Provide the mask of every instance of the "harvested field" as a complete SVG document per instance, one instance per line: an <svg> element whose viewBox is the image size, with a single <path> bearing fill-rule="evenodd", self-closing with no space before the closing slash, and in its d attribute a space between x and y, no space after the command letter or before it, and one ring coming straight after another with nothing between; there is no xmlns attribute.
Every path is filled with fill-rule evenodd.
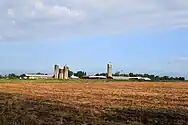
<svg viewBox="0 0 188 125"><path fill-rule="evenodd" d="M23 82L18 81L13 83L6 83L4 82L0 84L0 124L3 125L72 125L127 125L188 125L188 83L178 82L171 83L127 82L102 82L94 83L87 80L87 84L78 82L78 83L71 84L71 82L65 83L46 83L48 84L29 82L27 81Z"/></svg>

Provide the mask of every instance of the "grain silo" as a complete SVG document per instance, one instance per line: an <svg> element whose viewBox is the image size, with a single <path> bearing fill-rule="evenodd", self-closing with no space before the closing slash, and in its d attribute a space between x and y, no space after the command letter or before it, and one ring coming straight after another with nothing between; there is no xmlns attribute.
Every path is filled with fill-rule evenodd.
<svg viewBox="0 0 188 125"><path fill-rule="evenodd" d="M64 78L64 69L60 68L59 71L59 77L57 78L62 79Z"/></svg>
<svg viewBox="0 0 188 125"><path fill-rule="evenodd" d="M64 66L63 79L68 79L68 75L69 69L67 65Z"/></svg>
<svg viewBox="0 0 188 125"><path fill-rule="evenodd" d="M110 64L107 64L107 78L112 78L112 64L108 63Z"/></svg>
<svg viewBox="0 0 188 125"><path fill-rule="evenodd" d="M59 67L60 66L56 65L54 67L54 78L57 79L58 79L59 75Z"/></svg>

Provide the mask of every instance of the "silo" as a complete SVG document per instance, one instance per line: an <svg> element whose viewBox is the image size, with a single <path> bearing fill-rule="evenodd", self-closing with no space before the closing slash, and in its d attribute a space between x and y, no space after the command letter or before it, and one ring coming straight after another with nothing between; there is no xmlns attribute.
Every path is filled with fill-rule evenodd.
<svg viewBox="0 0 188 125"><path fill-rule="evenodd" d="M63 71L64 71L61 67L59 70L59 74L58 78L61 79L65 78L64 77Z"/></svg>
<svg viewBox="0 0 188 125"><path fill-rule="evenodd" d="M63 79L68 79L68 73L69 69L67 65L65 65L64 68Z"/></svg>
<svg viewBox="0 0 188 125"><path fill-rule="evenodd" d="M59 73L59 67L60 66L56 65L54 67L54 78L57 79L58 79Z"/></svg>
<svg viewBox="0 0 188 125"><path fill-rule="evenodd" d="M110 64L107 64L107 78L112 78L112 64L108 63Z"/></svg>

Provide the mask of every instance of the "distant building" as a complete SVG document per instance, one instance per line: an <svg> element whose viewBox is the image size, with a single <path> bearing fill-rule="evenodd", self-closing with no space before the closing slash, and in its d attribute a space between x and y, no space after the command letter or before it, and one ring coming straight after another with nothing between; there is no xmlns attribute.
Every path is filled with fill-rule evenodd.
<svg viewBox="0 0 188 125"><path fill-rule="evenodd" d="M112 64L108 63L110 64L107 64L107 77L108 79L112 78Z"/></svg>
<svg viewBox="0 0 188 125"><path fill-rule="evenodd" d="M55 65L54 68L54 78L57 79L59 78L59 69L60 69L59 65Z"/></svg>
<svg viewBox="0 0 188 125"><path fill-rule="evenodd" d="M129 80L129 77L117 76L113 76L112 79L117 80Z"/></svg>
<svg viewBox="0 0 188 125"><path fill-rule="evenodd" d="M43 75L31 74L25 74L24 77L24 79L49 79L53 78L53 75L46 75L48 74Z"/></svg>
<svg viewBox="0 0 188 125"><path fill-rule="evenodd" d="M107 79L107 77L105 76L95 76L89 75L91 76L83 76L82 79Z"/></svg>
<svg viewBox="0 0 188 125"><path fill-rule="evenodd" d="M106 79L106 76L88 76L89 79Z"/></svg>
<svg viewBox="0 0 188 125"><path fill-rule="evenodd" d="M69 78L74 79L79 79L79 77L73 75Z"/></svg>
<svg viewBox="0 0 188 125"><path fill-rule="evenodd" d="M69 78L68 74L69 72L69 68L66 64L64 67L57 66L59 65L54 65L54 78L57 79L67 79Z"/></svg>
<svg viewBox="0 0 188 125"><path fill-rule="evenodd" d="M58 79L69 79L69 67L66 65L63 67L58 66L60 65L54 65L54 75L42 74L24 74L24 76L19 79L25 78L23 79L49 79L53 78ZM112 64L110 63L108 64L107 65L107 71L106 76L97 76L91 75L82 77L81 79L106 79L123 80L138 80L151 81L151 79L150 78L142 77L131 77L117 76L113 76L112 73ZM77 77L73 75L73 76L70 77L72 79L79 79L79 77Z"/></svg>
<svg viewBox="0 0 188 125"><path fill-rule="evenodd" d="M111 77L115 80L138 80L151 81L151 79L150 78L142 77L130 77L116 76Z"/></svg>

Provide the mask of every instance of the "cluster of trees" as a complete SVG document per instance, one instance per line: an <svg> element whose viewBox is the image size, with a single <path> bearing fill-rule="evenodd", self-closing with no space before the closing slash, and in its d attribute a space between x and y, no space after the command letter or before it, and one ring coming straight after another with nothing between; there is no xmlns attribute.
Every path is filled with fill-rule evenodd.
<svg viewBox="0 0 188 125"><path fill-rule="evenodd" d="M107 73L98 73L94 76L107 76Z"/></svg>
<svg viewBox="0 0 188 125"><path fill-rule="evenodd" d="M16 79L20 78L20 76L13 73L9 74L4 76L0 75L0 79L6 79L4 78L12 79Z"/></svg>
<svg viewBox="0 0 188 125"><path fill-rule="evenodd" d="M118 76L133 77L145 77L149 78L153 81L166 81L164 80L169 81L183 81L186 79L183 77L174 77L164 76L160 77L162 76L158 76L147 74L136 74L132 73L126 74L122 74L119 72L115 72L117 73L113 74L113 76ZM77 71L75 74L74 72L69 70L69 73L68 74L70 78L72 75L76 76L80 78L82 78L82 77L87 75L87 73L83 71ZM4 76L0 75L0 79L4 78L13 79L19 79L20 77L24 77L24 74L20 75L17 75L13 73L9 74ZM105 76L108 74L106 73L99 73L95 74L95 76ZM35 73L38 75L47 75L47 73Z"/></svg>
<svg viewBox="0 0 188 125"><path fill-rule="evenodd" d="M70 77L73 75L78 77L81 78L82 78L82 77L87 75L87 73L83 71L77 71L75 74L74 72L69 70L68 75Z"/></svg>
<svg viewBox="0 0 188 125"><path fill-rule="evenodd" d="M153 81L163 81L167 80L176 81L183 81L186 79L183 77L174 77L164 76L160 77L162 76L158 76L147 74L136 74L132 73L126 74L122 74L119 72L115 72L117 73L113 74L113 76L117 76L132 77L145 77L149 78ZM106 73L99 73L94 76L105 76L108 74Z"/></svg>
<svg viewBox="0 0 188 125"><path fill-rule="evenodd" d="M149 78L153 81L162 81L169 80L173 81L171 80L178 81L183 81L186 79L183 77L176 77L162 76L157 76L149 74L136 74L132 73L126 74L120 74L120 72L116 72L116 73L112 75L116 76L120 76L133 77L145 77Z"/></svg>
<svg viewBox="0 0 188 125"><path fill-rule="evenodd" d="M82 77L87 75L87 73L83 71L76 71L78 72L74 73L74 76L76 76L80 78L82 78Z"/></svg>
<svg viewBox="0 0 188 125"><path fill-rule="evenodd" d="M25 77L25 74L19 75L17 75L13 73L9 74L4 76L0 75L0 79L7 79L5 78L12 79L19 79L21 76L21 78ZM77 71L75 74L73 71L69 70L68 75L70 77L73 75L78 77L81 78L82 78L82 77L87 75L87 73L83 71ZM49 75L46 73L42 73L38 72L40 73L34 73L32 74L41 75Z"/></svg>
<svg viewBox="0 0 188 125"><path fill-rule="evenodd" d="M5 76L0 75L0 79L8 79L6 78L11 79L19 79L21 76L21 78L25 77L25 74L18 75L13 73L10 74L6 75L3 75ZM47 75L47 73L42 73L38 72L40 73L34 73L32 74L41 75Z"/></svg>
<svg viewBox="0 0 188 125"><path fill-rule="evenodd" d="M136 74L132 73L126 74L122 74L119 72L117 72L113 74L113 76L117 76L132 77L145 77L149 78L153 81L166 81L164 80L169 81L183 81L186 79L183 77L176 77L162 76L157 76L149 74ZM106 73L99 73L95 74L95 76L105 76L108 74ZM86 73L82 71L79 71L80 75L78 76L81 77L85 75L86 75ZM79 75L74 75L77 76Z"/></svg>

